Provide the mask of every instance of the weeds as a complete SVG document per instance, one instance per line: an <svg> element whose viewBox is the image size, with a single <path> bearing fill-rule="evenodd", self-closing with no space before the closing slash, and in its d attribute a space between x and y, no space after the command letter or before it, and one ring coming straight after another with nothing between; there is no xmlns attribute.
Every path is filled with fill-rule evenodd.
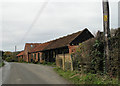
<svg viewBox="0 0 120 86"><path fill-rule="evenodd" d="M59 68L54 68L55 71L61 76L70 81L74 84L78 85L79 84L94 84L92 85L97 84L97 85L100 84L114 84L112 85L117 84L118 84L118 79L116 78L112 78L107 75L92 74L91 73L81 74L80 72L76 71L70 72L72 71L65 71Z"/></svg>

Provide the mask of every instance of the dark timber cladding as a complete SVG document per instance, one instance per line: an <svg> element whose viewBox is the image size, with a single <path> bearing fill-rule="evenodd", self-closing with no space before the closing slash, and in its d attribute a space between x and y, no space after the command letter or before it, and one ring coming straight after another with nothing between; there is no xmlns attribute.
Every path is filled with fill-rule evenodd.
<svg viewBox="0 0 120 86"><path fill-rule="evenodd" d="M49 61L52 62L50 61L55 61L56 56L60 54L72 54L70 53L75 52L75 49L77 45L78 47L79 43L83 43L82 42L94 37L88 30L89 29L85 29L82 31L80 31L76 33L74 33L70 35L65 36L55 40L51 41L50 42L48 46L44 48L43 52L45 53L45 61Z"/></svg>

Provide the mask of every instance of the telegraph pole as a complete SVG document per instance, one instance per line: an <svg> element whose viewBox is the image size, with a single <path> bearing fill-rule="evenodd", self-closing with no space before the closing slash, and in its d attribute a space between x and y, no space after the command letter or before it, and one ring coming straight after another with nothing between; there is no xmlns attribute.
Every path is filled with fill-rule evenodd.
<svg viewBox="0 0 120 86"><path fill-rule="evenodd" d="M17 48L15 44L15 49L14 56L14 60L17 61L16 58L16 50Z"/></svg>
<svg viewBox="0 0 120 86"><path fill-rule="evenodd" d="M15 53L17 48L15 45Z"/></svg>
<svg viewBox="0 0 120 86"><path fill-rule="evenodd" d="M110 25L109 20L110 22L109 17L109 4L108 0L103 0L102 4L103 2L103 20L104 34L104 53L105 63L104 67L105 65L104 71L105 73L109 71L108 70L110 65L110 40L109 42L110 36Z"/></svg>

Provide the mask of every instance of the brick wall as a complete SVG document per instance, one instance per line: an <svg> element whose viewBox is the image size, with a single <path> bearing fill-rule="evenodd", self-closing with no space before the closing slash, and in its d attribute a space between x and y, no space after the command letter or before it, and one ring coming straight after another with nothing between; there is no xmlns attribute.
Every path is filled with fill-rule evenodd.
<svg viewBox="0 0 120 86"><path fill-rule="evenodd" d="M76 48L78 48L78 44L77 46L75 45L71 46L68 46L69 50L69 54L71 54L75 52L76 52Z"/></svg>

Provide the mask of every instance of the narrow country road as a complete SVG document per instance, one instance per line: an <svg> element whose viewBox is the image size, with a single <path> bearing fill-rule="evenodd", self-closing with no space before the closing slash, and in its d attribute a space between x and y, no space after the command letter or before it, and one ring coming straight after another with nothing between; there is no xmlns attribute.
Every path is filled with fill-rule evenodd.
<svg viewBox="0 0 120 86"><path fill-rule="evenodd" d="M52 67L48 66L34 64L20 63L9 63L4 67L2 69L2 84L69 84L69 82L68 82L57 74L55 73Z"/></svg>

